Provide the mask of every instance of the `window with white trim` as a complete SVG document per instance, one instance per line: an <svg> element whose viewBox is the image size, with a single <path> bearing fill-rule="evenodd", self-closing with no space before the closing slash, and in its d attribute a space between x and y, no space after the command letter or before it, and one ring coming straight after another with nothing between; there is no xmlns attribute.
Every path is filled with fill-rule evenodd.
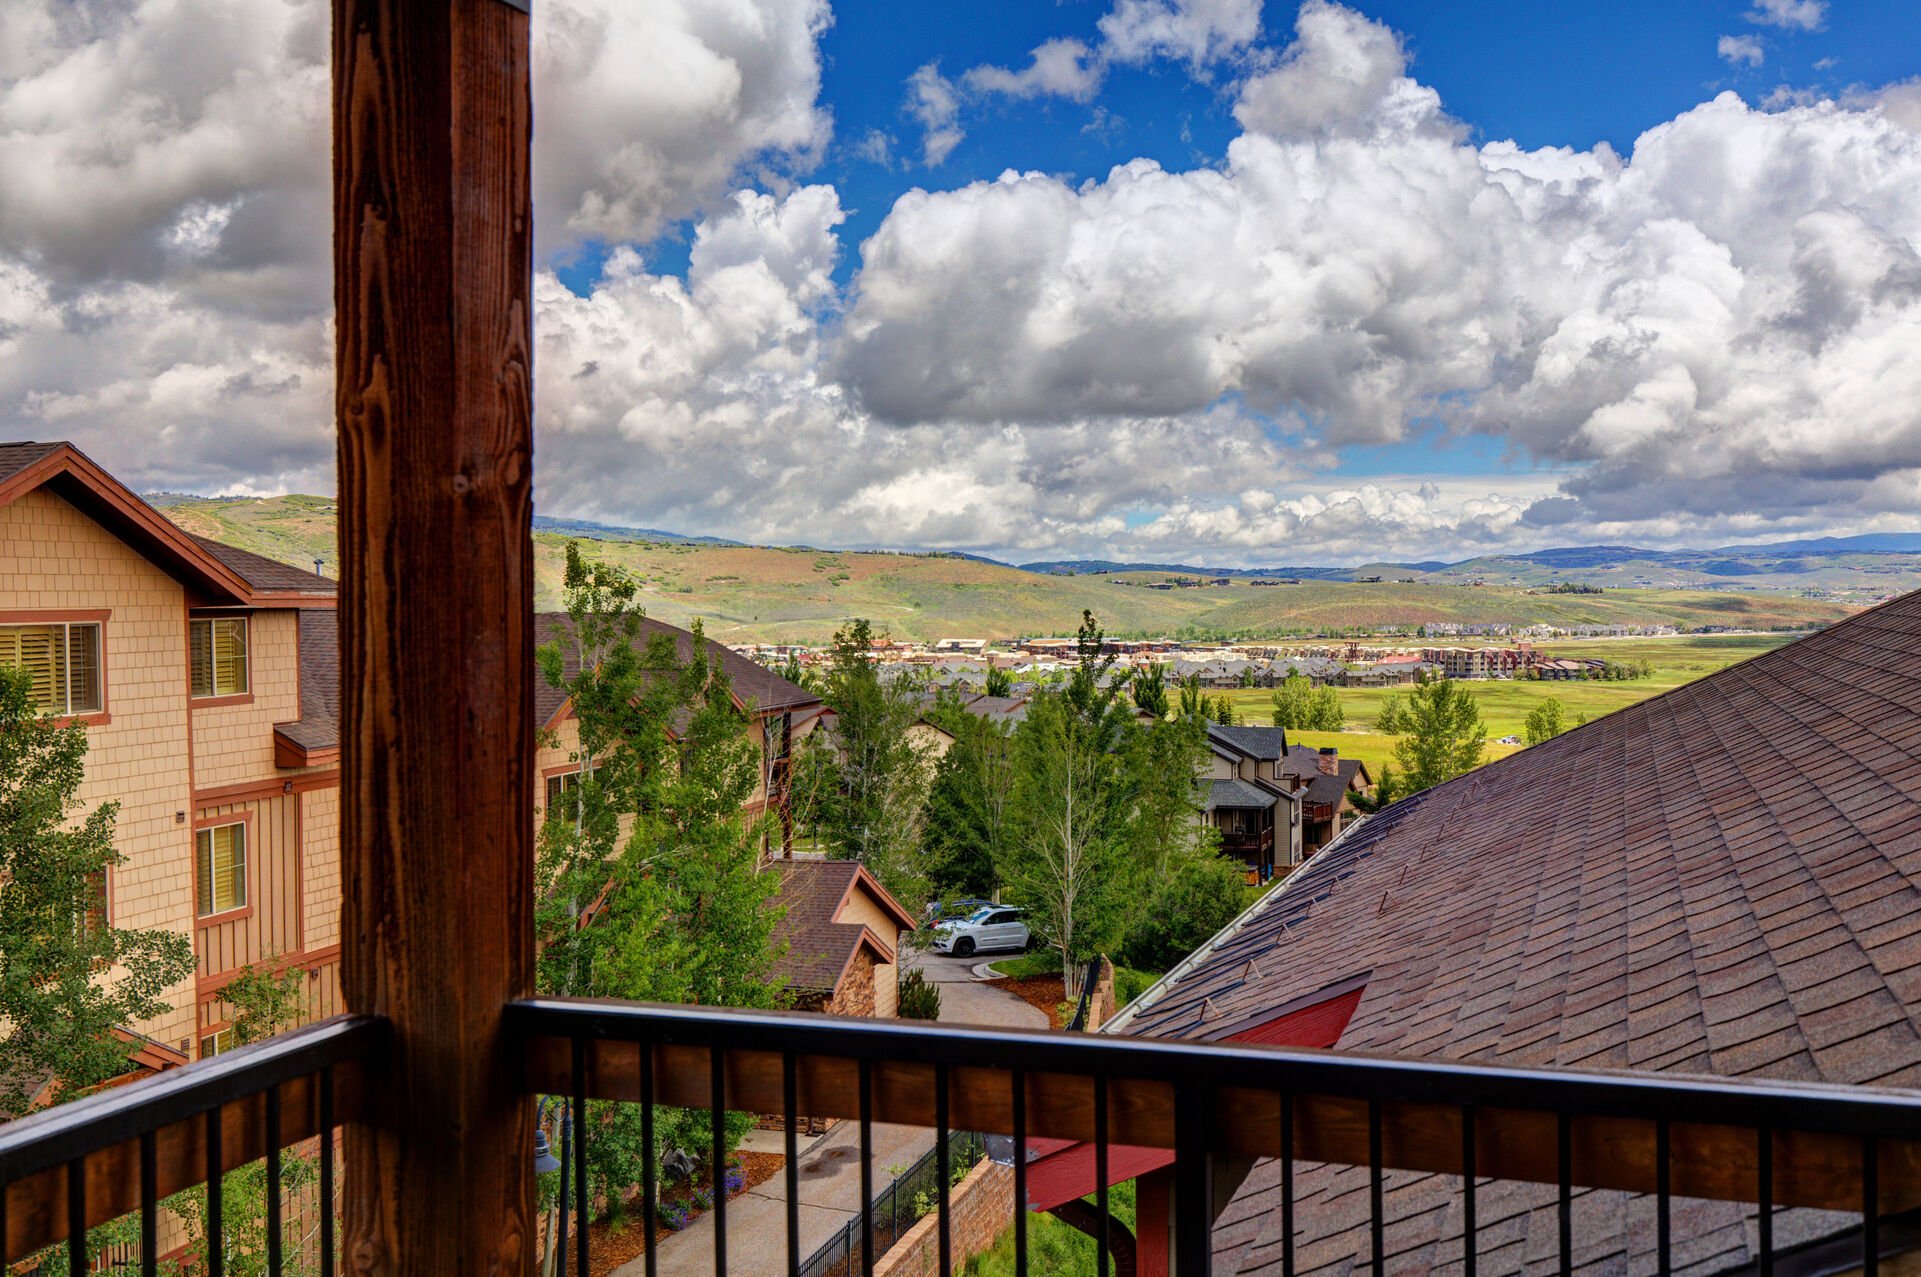
<svg viewBox="0 0 1921 1277"><path fill-rule="evenodd" d="M245 907L247 899L246 860L246 823L237 822L200 829L196 834L197 878L197 915L203 917Z"/></svg>
<svg viewBox="0 0 1921 1277"><path fill-rule="evenodd" d="M97 622L54 622L22 625L0 625L0 666L25 672L30 677L32 702L45 713L60 717L104 711L104 697L101 657L101 625Z"/></svg>
<svg viewBox="0 0 1921 1277"><path fill-rule="evenodd" d="M189 636L192 697L203 698L246 694L249 690L248 625L246 617L192 618L189 623Z"/></svg>

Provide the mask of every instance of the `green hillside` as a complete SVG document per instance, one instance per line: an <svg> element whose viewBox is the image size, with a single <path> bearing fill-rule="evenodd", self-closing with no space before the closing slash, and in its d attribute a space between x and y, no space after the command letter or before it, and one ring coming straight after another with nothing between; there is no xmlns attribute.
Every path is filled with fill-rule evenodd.
<svg viewBox="0 0 1921 1277"><path fill-rule="evenodd" d="M867 617L900 638L996 637L1073 632L1083 609L1092 609L1116 637L1180 634L1196 637L1261 638L1436 623L1664 624L1765 629L1803 628L1838 620L1849 608L1786 594L1630 589L1595 595L1551 595L1498 586L1307 581L1297 585L1231 584L1167 590L1145 588L1154 574L1043 575L951 555L853 552L601 539L582 542L588 553L616 562L640 577L649 614L676 624L700 617L714 637L727 641L823 642L849 617ZM306 568L321 558L327 575L335 574L334 502L328 498L296 495L264 499L172 500L163 512L186 529ZM566 536L542 531L535 535L537 607L557 608Z"/></svg>

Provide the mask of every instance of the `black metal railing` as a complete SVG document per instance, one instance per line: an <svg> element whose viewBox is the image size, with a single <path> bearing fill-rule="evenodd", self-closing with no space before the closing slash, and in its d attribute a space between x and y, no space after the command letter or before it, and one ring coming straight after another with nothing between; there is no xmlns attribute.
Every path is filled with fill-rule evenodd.
<svg viewBox="0 0 1921 1277"><path fill-rule="evenodd" d="M138 1082L107 1090L0 1126L0 1269L35 1255L77 1277L90 1271L89 1230L137 1214L137 1238L115 1247L115 1257L147 1277L157 1273L163 1200L200 1184L220 1185L227 1173L258 1160L266 1162L262 1203L264 1262L272 1275L283 1272L283 1149L313 1140L320 1169L314 1178L318 1272L329 1277L336 1269L333 1131L358 1115L367 1066L376 1064L387 1040L387 1024L373 1017L339 1017ZM227 1251L222 1192L207 1192L194 1272L222 1277Z"/></svg>
<svg viewBox="0 0 1921 1277"><path fill-rule="evenodd" d="M876 1257L883 1254L933 1208L936 1181L941 1174L939 1149L931 1148L898 1173L877 1195L827 1239L800 1265L800 1277L846 1277L867 1267L862 1256L870 1245ZM977 1132L951 1131L946 1143L950 1185L957 1173L970 1170L985 1157L985 1139Z"/></svg>
<svg viewBox="0 0 1921 1277"><path fill-rule="evenodd" d="M1540 1186L1557 1218L1559 1271L1575 1271L1574 1201L1577 1187L1649 1194L1657 1217L1656 1271L1673 1271L1673 1202L1684 1198L1758 1204L1757 1272L1773 1272L1775 1213L1794 1206L1851 1212L1861 1226L1826 1243L1850 1247L1866 1274L1877 1272L1886 1214L1921 1207L1921 1094L1876 1089L1490 1066L1241 1045L967 1028L785 1013L535 999L508 1007L508 1034L526 1050L527 1085L539 1092L710 1108L718 1131L723 1110L856 1117L863 1170L861 1244L852 1247L863 1277L873 1272L872 1121L935 1127L941 1274L951 1273L948 1136L955 1127L1012 1136L1015 1203L1026 1204L1030 1140L1064 1138L1093 1144L1095 1219L1109 1221L1105 1172L1114 1146L1172 1150L1171 1270L1185 1277L1210 1271L1215 1177L1262 1157L1277 1160L1286 1274L1294 1271L1296 1232L1313 1228L1296 1198L1300 1165L1360 1167L1368 1172L1365 1262L1377 1277L1386 1270L1387 1171L1440 1172L1457 1180L1462 1270L1472 1275L1479 1250L1476 1198L1502 1179ZM799 1275L809 1258L799 1251L795 1125L787 1120L787 1273ZM725 1203L715 1197L714 1271L726 1272ZM1026 1216L1014 1211L1015 1269L1028 1272ZM1102 1225L1095 1233L1102 1272L1113 1241ZM574 1148L593 1137L575 1104ZM588 1271L582 1232L574 1270ZM588 1204L581 1189L571 1206L582 1217Z"/></svg>

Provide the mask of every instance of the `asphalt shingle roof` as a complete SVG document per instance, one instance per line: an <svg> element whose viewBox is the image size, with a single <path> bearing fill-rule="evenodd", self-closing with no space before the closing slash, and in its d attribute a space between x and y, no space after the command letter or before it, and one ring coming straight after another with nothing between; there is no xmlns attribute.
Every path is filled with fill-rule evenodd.
<svg viewBox="0 0 1921 1277"><path fill-rule="evenodd" d="M40 442L25 441L21 442L0 443L0 482L5 480L55 452L65 445L59 442Z"/></svg>
<svg viewBox="0 0 1921 1277"><path fill-rule="evenodd" d="M1373 972L1338 1049L1521 1065L1653 1070L1904 1087L1921 1086L1921 592L1591 723L1389 807L1316 856L1189 975L1137 1012L1125 1032L1198 1037L1203 998L1225 1019L1241 1019L1367 971ZM1348 1273L1367 1260L1368 1190L1365 1170L1319 1167L1299 1171L1300 1273ZM1388 1264L1403 1277L1445 1269L1459 1254L1458 1183L1449 1177L1388 1173ZM1483 1274L1520 1273L1556 1251L1553 1189L1502 1183L1479 1192ZM1648 1270L1651 1230L1644 1198L1583 1192L1576 1216L1577 1266L1589 1271ZM1279 1272L1278 1174L1262 1163L1239 1190L1217 1231L1218 1272ZM1712 1273L1750 1261L1751 1222L1738 1205L1691 1202L1676 1220L1677 1272ZM1777 1217L1780 1243L1855 1222L1799 1210Z"/></svg>
<svg viewBox="0 0 1921 1277"><path fill-rule="evenodd" d="M1278 760L1286 749L1284 728L1275 727L1245 726L1225 726L1211 723L1207 729L1209 736L1249 757L1265 760Z"/></svg>
<svg viewBox="0 0 1921 1277"><path fill-rule="evenodd" d="M304 569L202 536L193 535L193 540L227 567L245 580L253 590L265 592L298 592L330 596L337 595L338 586L334 580Z"/></svg>
<svg viewBox="0 0 1921 1277"><path fill-rule="evenodd" d="M787 949L775 966L793 991L832 994L868 929L859 923L835 921L837 910L859 872L859 862L850 860L789 860L780 862L781 885L776 901L786 911L774 931L775 944L786 943Z"/></svg>
<svg viewBox="0 0 1921 1277"><path fill-rule="evenodd" d="M1209 795L1205 805L1207 810L1222 808L1267 808L1273 806L1281 795L1237 779L1216 779L1211 781Z"/></svg>

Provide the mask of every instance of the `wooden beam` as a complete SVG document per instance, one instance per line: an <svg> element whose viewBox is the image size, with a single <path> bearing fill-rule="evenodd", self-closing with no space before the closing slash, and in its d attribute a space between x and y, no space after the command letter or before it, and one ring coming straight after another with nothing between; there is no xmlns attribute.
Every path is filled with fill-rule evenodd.
<svg viewBox="0 0 1921 1277"><path fill-rule="evenodd" d="M392 1066L371 1098L373 1118L346 1131L345 1259L350 1272L403 1275L531 1273L535 1233L531 1103L498 1039L502 1004L532 988L533 680L531 521L531 232L528 14L503 0L334 0L335 251L342 662L343 989L350 1008L389 1017L394 1029Z"/></svg>

